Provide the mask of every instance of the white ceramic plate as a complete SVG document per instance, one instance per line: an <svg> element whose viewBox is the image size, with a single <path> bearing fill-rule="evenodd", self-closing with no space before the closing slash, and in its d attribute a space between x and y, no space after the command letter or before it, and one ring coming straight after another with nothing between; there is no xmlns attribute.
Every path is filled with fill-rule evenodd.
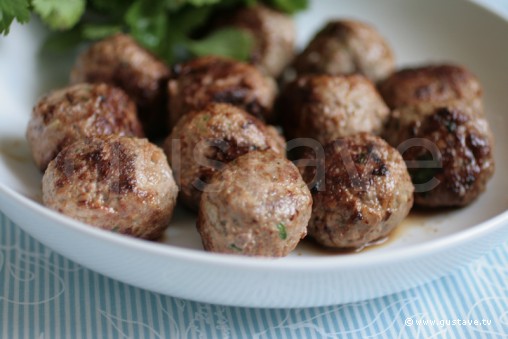
<svg viewBox="0 0 508 339"><path fill-rule="evenodd" d="M202 250L192 214L178 210L162 243L143 241L99 230L77 222L44 208L40 203L40 174L31 161L24 135L31 108L39 95L65 83L74 55L40 57L36 52L44 34L38 24L14 28L9 36L0 40L0 208L26 231L56 251L89 268L130 284L165 294L211 303L257 307L297 307L336 304L387 295L427 282L465 264L508 238L508 183L504 171L508 164L508 154L504 148L508 143L508 96L506 90L508 83L508 23L477 5L459 0L435 1L333 1L315 0L311 9L298 17L300 44L304 44L327 19L337 17L352 17L373 23L391 43L397 55L399 65L451 61L467 65L481 80L484 86L487 114L493 128L497 144L495 156L497 171L485 194L468 208L441 213L410 216L386 244L358 254L325 253L305 241L289 257L275 260L206 253Z"/></svg>

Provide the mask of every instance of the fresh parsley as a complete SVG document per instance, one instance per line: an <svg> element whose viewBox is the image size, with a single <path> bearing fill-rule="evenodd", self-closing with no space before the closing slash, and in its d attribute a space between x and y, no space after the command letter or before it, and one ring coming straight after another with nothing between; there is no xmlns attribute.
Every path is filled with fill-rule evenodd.
<svg viewBox="0 0 508 339"><path fill-rule="evenodd" d="M67 0L63 1L59 0L32 0L32 7L34 12L39 15L44 22L53 30L65 30L70 28L77 24L84 12L86 3L85 0Z"/></svg>
<svg viewBox="0 0 508 339"><path fill-rule="evenodd" d="M0 34L9 34L9 29L14 19L20 23L27 23L34 12L53 32L44 47L47 50L60 50L74 47L82 41L92 41L104 38L119 32L128 32L142 45L167 62L172 63L196 56L215 54L243 60L247 59L253 46L253 37L244 31L231 28L216 30L210 34L196 33L214 16L226 9L241 5L248 6L263 3L288 13L293 13L306 8L308 0L124 0L0 0Z"/></svg>
<svg viewBox="0 0 508 339"><path fill-rule="evenodd" d="M243 251L242 248L241 248L237 246L233 243L229 245L229 248L236 251L241 252Z"/></svg>
<svg viewBox="0 0 508 339"><path fill-rule="evenodd" d="M277 229L279 234L279 238L283 240L286 240L287 238L287 231L285 225L283 223L279 223L278 225L277 223Z"/></svg>
<svg viewBox="0 0 508 339"><path fill-rule="evenodd" d="M2 0L0 3L0 33L5 34L9 33L9 28L12 23L14 19L21 23L25 23L29 21L30 17L30 2L27 0Z"/></svg>

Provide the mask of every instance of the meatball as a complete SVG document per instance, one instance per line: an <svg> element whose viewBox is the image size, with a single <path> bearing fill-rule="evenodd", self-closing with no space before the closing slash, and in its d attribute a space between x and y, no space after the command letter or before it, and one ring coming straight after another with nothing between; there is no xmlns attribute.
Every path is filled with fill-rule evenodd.
<svg viewBox="0 0 508 339"><path fill-rule="evenodd" d="M383 140L378 137L363 133L333 141L324 146L324 159L309 151L303 159L317 161L317 166L301 166L303 179L312 186L312 194L314 201L312 214L307 232L320 244L331 248L361 248L372 242L387 236L408 214L413 204L413 186L405 164L400 154Z"/></svg>
<svg viewBox="0 0 508 339"><path fill-rule="evenodd" d="M204 109L190 113L182 117L165 142L164 148L175 173L176 180L181 190L180 198L189 208L197 210L202 191L214 173L222 168L224 164L233 160L241 155L254 150L265 150L270 149L282 156L285 154L285 141L273 127L264 125L261 121L237 107L227 104L210 104Z"/></svg>
<svg viewBox="0 0 508 339"><path fill-rule="evenodd" d="M252 115L265 120L271 120L273 104L277 93L276 83L272 78L264 76L253 66L240 62L220 57L209 56L195 59L183 64L174 67L174 78L170 80L168 85L169 101L169 116L170 126L173 127L182 116L192 110L198 110L213 102L229 103L242 108Z"/></svg>
<svg viewBox="0 0 508 339"><path fill-rule="evenodd" d="M135 105L123 91L105 84L90 84L82 83L54 91L40 99L34 108L28 125L26 134L35 162L41 171L45 170L49 162L65 147L82 138L113 134L142 137L143 132L137 117Z"/></svg>
<svg viewBox="0 0 508 339"><path fill-rule="evenodd" d="M494 141L489 125L472 107L460 102L440 107L429 105L410 106L395 111L387 127L387 140L401 151L405 160L413 163L409 169L415 188L415 203L421 206L434 207L463 206L472 202L484 191L487 183L494 173L493 145Z"/></svg>
<svg viewBox="0 0 508 339"><path fill-rule="evenodd" d="M380 81L390 75L394 69L394 57L391 49L385 40L373 27L361 22L347 20L331 21L316 35L302 53L297 56L293 64L295 70L299 75L311 73L339 75L359 73L364 75L374 82Z"/></svg>
<svg viewBox="0 0 508 339"><path fill-rule="evenodd" d="M276 257L285 256L296 247L300 239L306 235L306 229L312 210L312 197L298 170L290 161L271 151L254 151L239 157L230 163L221 171L214 174L201 199L197 224L205 250L214 252L240 254L251 256L267 256Z"/></svg>
<svg viewBox="0 0 508 339"><path fill-rule="evenodd" d="M389 115L389 110L371 82L361 75L338 76L322 75L308 75L300 78L287 85L283 91L278 103L278 108L281 113L284 130L288 139L303 137L313 138L324 144L335 139L360 132L381 133L383 126Z"/></svg>
<svg viewBox="0 0 508 339"><path fill-rule="evenodd" d="M43 204L66 215L99 228L146 239L155 239L161 236L170 221L176 201L178 190L164 154L161 149L143 139L114 136L83 139L64 149L49 165L42 182L43 194Z"/></svg>
<svg viewBox="0 0 508 339"><path fill-rule="evenodd" d="M79 57L71 74L71 82L106 82L122 88L137 104L139 117L148 136L157 136L165 133L166 86L170 73L169 69L164 63L142 47L130 36L123 34L117 34L94 44Z"/></svg>
<svg viewBox="0 0 508 339"><path fill-rule="evenodd" d="M255 65L266 74L274 77L278 77L293 58L296 38L296 30L294 22L291 16L262 5L255 5L257 6L242 7L232 13L228 17L220 19L223 25L233 26L244 30L252 34L255 41L255 45L249 61Z"/></svg>
<svg viewBox="0 0 508 339"><path fill-rule="evenodd" d="M392 109L405 106L409 106L428 103L439 105L446 104L447 102L460 100L478 109L482 107L481 101L482 93L481 86L476 77L463 67L452 65L432 65L415 68L410 68L398 71L379 84L379 89L381 94L388 105Z"/></svg>

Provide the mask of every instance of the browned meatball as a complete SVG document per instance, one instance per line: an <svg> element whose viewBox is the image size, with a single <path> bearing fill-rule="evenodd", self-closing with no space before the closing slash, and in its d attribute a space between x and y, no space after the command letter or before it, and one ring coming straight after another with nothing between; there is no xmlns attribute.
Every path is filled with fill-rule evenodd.
<svg viewBox="0 0 508 339"><path fill-rule="evenodd" d="M100 228L145 239L155 239L162 235L170 220L176 201L178 190L164 154L161 149L143 139L113 136L99 138L89 138L79 141L64 149L49 165L43 179L43 201L45 205L75 219Z"/></svg>
<svg viewBox="0 0 508 339"><path fill-rule="evenodd" d="M253 66L240 62L220 57L209 56L195 59L175 67L174 78L170 80L168 85L169 101L169 118L171 127L175 125L181 116L193 110L198 110L213 102L229 103L242 108L252 115L265 120L272 120L272 108L277 92L275 81L271 78L264 76Z"/></svg>
<svg viewBox="0 0 508 339"><path fill-rule="evenodd" d="M494 173L493 144L494 140L487 121L476 112L473 107L460 102L436 108L432 105L409 106L395 111L387 127L387 138L393 146L398 147L406 161L418 162L410 166L409 171L416 188L415 193L415 203L422 206L436 207L455 206L463 206L469 204L484 191L487 183Z"/></svg>
<svg viewBox="0 0 508 339"><path fill-rule="evenodd" d="M293 58L294 53L296 34L296 29L292 17L283 13L262 5L254 5L256 6L242 7L224 18L219 19L223 25L229 25L246 30L254 36L255 44L250 60L255 65L266 74L277 78Z"/></svg>
<svg viewBox="0 0 508 339"><path fill-rule="evenodd" d="M285 256L296 247L300 239L306 235L306 227L312 211L312 197L297 169L290 161L271 151L255 151L246 154L229 163L222 171L215 173L202 196L197 224L205 250L224 253L240 254L250 256L267 256L276 257Z"/></svg>
<svg viewBox="0 0 508 339"><path fill-rule="evenodd" d="M394 57L391 49L383 37L372 27L362 22L347 20L331 21L316 35L302 53L297 56L293 64L295 70L299 75L311 73L339 75L359 73L364 75L374 82L384 79L394 71Z"/></svg>
<svg viewBox="0 0 508 339"><path fill-rule="evenodd" d="M148 136L155 136L165 133L166 86L170 71L166 65L134 41L133 37L123 34L117 34L94 44L80 56L71 74L71 82L104 82L113 84L123 89L137 103L139 116Z"/></svg>
<svg viewBox="0 0 508 339"><path fill-rule="evenodd" d="M408 214L413 204L413 186L405 164L400 154L380 138L364 133L331 142L324 147L324 158L317 158L318 166L302 167L303 179L314 186L311 191L314 199L312 216L309 223L308 232L318 243L330 248L360 248L388 235ZM308 152L304 158L316 160L314 152Z"/></svg>
<svg viewBox="0 0 508 339"><path fill-rule="evenodd" d="M389 107L393 109L398 107L432 103L436 105L441 105L451 101L460 100L477 108L481 107L482 88L480 84L474 75L464 68L460 66L450 65L433 65L420 67L404 69L395 73L378 85L380 92Z"/></svg>
<svg viewBox="0 0 508 339"><path fill-rule="evenodd" d="M267 126L241 109L228 104L210 104L204 109L190 113L182 117L165 142L164 149L175 173L176 180L181 190L181 199L190 208L197 209L202 191L214 173L226 163L231 161L241 155L254 150L263 150L270 149L283 156L285 152L285 142L273 127Z"/></svg>
<svg viewBox="0 0 508 339"><path fill-rule="evenodd" d="M135 105L122 90L103 84L90 84L82 83L51 92L40 99L34 108L28 125L26 134L35 162L41 171L45 170L49 162L65 147L82 138L113 134L142 137L143 133L141 126L137 118Z"/></svg>
<svg viewBox="0 0 508 339"><path fill-rule="evenodd" d="M332 140L361 132L381 133L383 126L389 116L389 110L371 82L361 75L338 76L322 75L311 75L299 78L286 86L282 93L278 103L278 108L281 112L284 131L288 139L303 137L313 138L324 144Z"/></svg>

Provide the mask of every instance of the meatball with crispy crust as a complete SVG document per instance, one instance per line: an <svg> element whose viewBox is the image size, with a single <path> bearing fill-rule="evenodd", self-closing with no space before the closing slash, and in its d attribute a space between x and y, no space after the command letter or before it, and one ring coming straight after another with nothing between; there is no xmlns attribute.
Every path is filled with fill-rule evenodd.
<svg viewBox="0 0 508 339"><path fill-rule="evenodd" d="M71 82L106 82L122 88L137 104L139 117L148 136L154 136L164 135L166 126L164 122L166 117L166 86L170 73L169 69L164 63L138 44L133 38L125 34L117 34L95 43L83 53L78 59L71 74Z"/></svg>
<svg viewBox="0 0 508 339"><path fill-rule="evenodd" d="M405 164L400 154L383 140L375 136L364 133L333 141L324 146L324 157L316 159L316 153L308 151L303 160L317 161L317 166L300 166L303 179L312 186L313 206L312 216L309 222L308 233L321 245L332 248L360 248L372 242L385 237L407 216L413 204L413 186Z"/></svg>
<svg viewBox="0 0 508 339"><path fill-rule="evenodd" d="M195 59L180 65L175 66L173 77L168 83L169 103L169 121L172 128L182 116L191 111L201 109L213 102L228 103L239 107L251 114L263 120L271 120L273 104L277 93L276 83L272 78L265 76L253 66L248 64L221 57L209 56Z"/></svg>
<svg viewBox="0 0 508 339"><path fill-rule="evenodd" d="M332 140L361 132L368 132L379 135L389 115L389 110L371 82L363 76L359 75L340 76L320 75L308 75L300 78L287 85L281 94L277 107L281 114L284 131L288 139L304 137L313 138L324 144Z"/></svg>
<svg viewBox="0 0 508 339"><path fill-rule="evenodd" d="M176 201L178 190L164 154L161 149L143 139L113 136L98 138L89 138L79 141L64 149L49 165L43 179L43 204L70 217L99 228L146 239L155 239L161 236L170 221Z"/></svg>
<svg viewBox="0 0 508 339"><path fill-rule="evenodd" d="M236 10L225 17L220 18L221 25L231 26L242 29L252 34L254 38L255 44L249 60L266 74L277 78L293 58L296 36L296 30L294 22L291 16L268 7L261 5L254 6L242 7Z"/></svg>
<svg viewBox="0 0 508 339"><path fill-rule="evenodd" d="M270 149L282 156L285 156L285 141L272 126L267 126L241 109L228 104L210 104L206 108L188 114L181 118L165 142L164 149L175 173L175 178L181 190L180 199L190 208L197 209L202 192L212 175L224 165L241 155L254 150L265 150Z"/></svg>
<svg viewBox="0 0 508 339"><path fill-rule="evenodd" d="M197 225L205 250L215 252L256 256L266 256L275 257L286 256L306 234L306 227L312 211L312 200L311 195L297 168L289 161L272 151L254 151L241 156L226 165L223 170L214 174L201 199Z"/></svg>
<svg viewBox="0 0 508 339"><path fill-rule="evenodd" d="M96 136L115 134L120 135L142 137L143 132L137 117L135 105L122 90L105 84L89 84L83 83L56 90L41 98L35 106L27 128L26 134L35 162L41 171L45 170L49 162L65 147L82 138Z"/></svg>
<svg viewBox="0 0 508 339"><path fill-rule="evenodd" d="M481 107L482 89L480 84L477 79L473 74L463 67L454 65L432 65L419 67L403 69L393 74L388 78L379 84L379 89L381 94L388 105L392 109L405 106L412 106L422 104L427 104L442 105L452 101L460 100L474 107L480 112L482 111Z"/></svg>
<svg viewBox="0 0 508 339"><path fill-rule="evenodd" d="M416 188L415 193L415 203L421 206L434 207L463 206L473 202L485 189L487 183L494 173L493 146L494 142L492 133L486 120L471 106L465 105L462 101L437 108L430 104L405 107L395 111L387 127L387 140L401 151L405 160L411 162L417 162L410 166L409 171Z"/></svg>
<svg viewBox="0 0 508 339"><path fill-rule="evenodd" d="M293 66L297 74L330 74L335 75L360 73L364 75L374 82L378 82L391 74L394 69L394 58L392 50L385 40L373 27L361 22L349 20L330 21L311 41L305 49L294 59Z"/></svg>

